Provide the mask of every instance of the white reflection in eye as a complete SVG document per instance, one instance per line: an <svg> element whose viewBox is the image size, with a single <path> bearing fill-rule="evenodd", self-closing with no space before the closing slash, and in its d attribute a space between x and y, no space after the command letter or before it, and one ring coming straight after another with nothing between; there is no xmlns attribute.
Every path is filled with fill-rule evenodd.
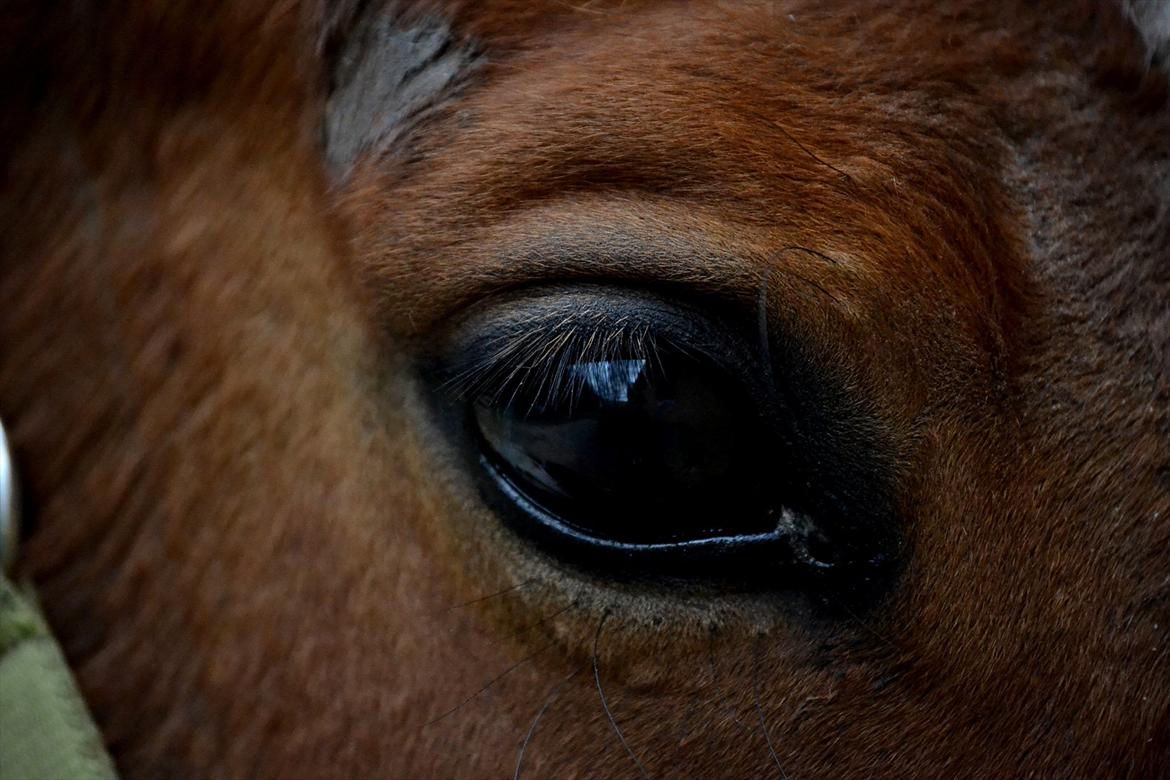
<svg viewBox="0 0 1170 780"><path fill-rule="evenodd" d="M601 402L614 404L629 403L629 389L636 383L646 367L646 359L627 359L577 363L569 369L573 377L585 382Z"/></svg>

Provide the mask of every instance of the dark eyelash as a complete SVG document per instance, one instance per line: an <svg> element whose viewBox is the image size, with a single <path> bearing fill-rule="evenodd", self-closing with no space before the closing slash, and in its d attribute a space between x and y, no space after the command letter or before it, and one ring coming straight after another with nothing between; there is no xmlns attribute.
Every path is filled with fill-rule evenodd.
<svg viewBox="0 0 1170 780"><path fill-rule="evenodd" d="M646 361L653 370L661 370L660 351L666 338L653 332L648 324L623 317L613 320L576 313L551 322L547 320L511 322L478 339L450 369L450 373L440 386L445 395L460 400L479 400L495 406L524 404L529 410L568 404L570 409L579 401L587 385L598 382L597 375L574 369L580 366L619 361Z"/></svg>

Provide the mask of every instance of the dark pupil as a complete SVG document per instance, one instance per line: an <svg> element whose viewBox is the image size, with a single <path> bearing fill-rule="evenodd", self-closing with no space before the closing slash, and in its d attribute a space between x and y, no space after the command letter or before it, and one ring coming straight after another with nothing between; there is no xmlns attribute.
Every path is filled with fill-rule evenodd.
<svg viewBox="0 0 1170 780"><path fill-rule="evenodd" d="M546 388L522 388L504 403L480 399L475 405L475 416L491 460L504 479L542 509L586 535L602 540L635 544L655 544L769 532L777 525L765 501L764 487L784 475L768 473L769 454L763 446L763 423L751 398L716 367L688 355L666 350L652 360L636 358L574 363L562 377L563 390L549 393Z"/></svg>

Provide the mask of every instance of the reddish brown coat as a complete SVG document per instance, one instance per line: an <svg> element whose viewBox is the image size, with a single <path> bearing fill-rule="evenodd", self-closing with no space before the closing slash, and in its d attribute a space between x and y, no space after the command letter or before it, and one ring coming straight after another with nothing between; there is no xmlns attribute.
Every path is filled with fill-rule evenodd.
<svg viewBox="0 0 1170 780"><path fill-rule="evenodd" d="M116 757L129 777L498 777L513 771L524 743L523 776L704 776L864 777L873 776L1155 776L1170 773L1170 124L1166 83L1125 14L1108 3L794 2L448 3L402 19L441 19L477 65L387 149L330 172L321 140L333 62L361 5L148 3L13 9L0 33L5 95L0 135L7 162L0 206L0 413L11 430L35 521L24 559ZM876 613L826 623L804 613L798 600L631 589L560 570L498 530L421 405L413 357L467 304L516 285L548 279L679 285L754 304L766 284L768 305L841 367L853 393L876 414L898 460L898 499L912 554L892 596ZM603 241L611 254L553 253L551 247ZM629 750L620 743L599 699L598 679Z"/></svg>

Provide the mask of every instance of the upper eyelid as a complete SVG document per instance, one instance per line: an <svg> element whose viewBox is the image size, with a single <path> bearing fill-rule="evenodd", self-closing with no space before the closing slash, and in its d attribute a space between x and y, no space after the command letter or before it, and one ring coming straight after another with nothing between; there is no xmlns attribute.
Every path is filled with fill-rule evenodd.
<svg viewBox="0 0 1170 780"><path fill-rule="evenodd" d="M668 288L731 299L754 307L760 289L767 279L773 298L790 298L795 306L815 295L817 308L852 308L849 292L857 286L858 261L838 237L829 244L804 238L796 227L786 236L782 225L762 229L724 224L676 204L657 202L636 204L593 196L586 202L550 203L511 214L506 220L468 232L457 246L425 248L457 271L440 275L425 273L430 263L407 269L396 268L390 258L368 265L372 284L379 285L383 275L397 279L393 310L382 309L389 332L408 338L425 337L452 317L484 301L519 288L570 282L620 284Z"/></svg>

